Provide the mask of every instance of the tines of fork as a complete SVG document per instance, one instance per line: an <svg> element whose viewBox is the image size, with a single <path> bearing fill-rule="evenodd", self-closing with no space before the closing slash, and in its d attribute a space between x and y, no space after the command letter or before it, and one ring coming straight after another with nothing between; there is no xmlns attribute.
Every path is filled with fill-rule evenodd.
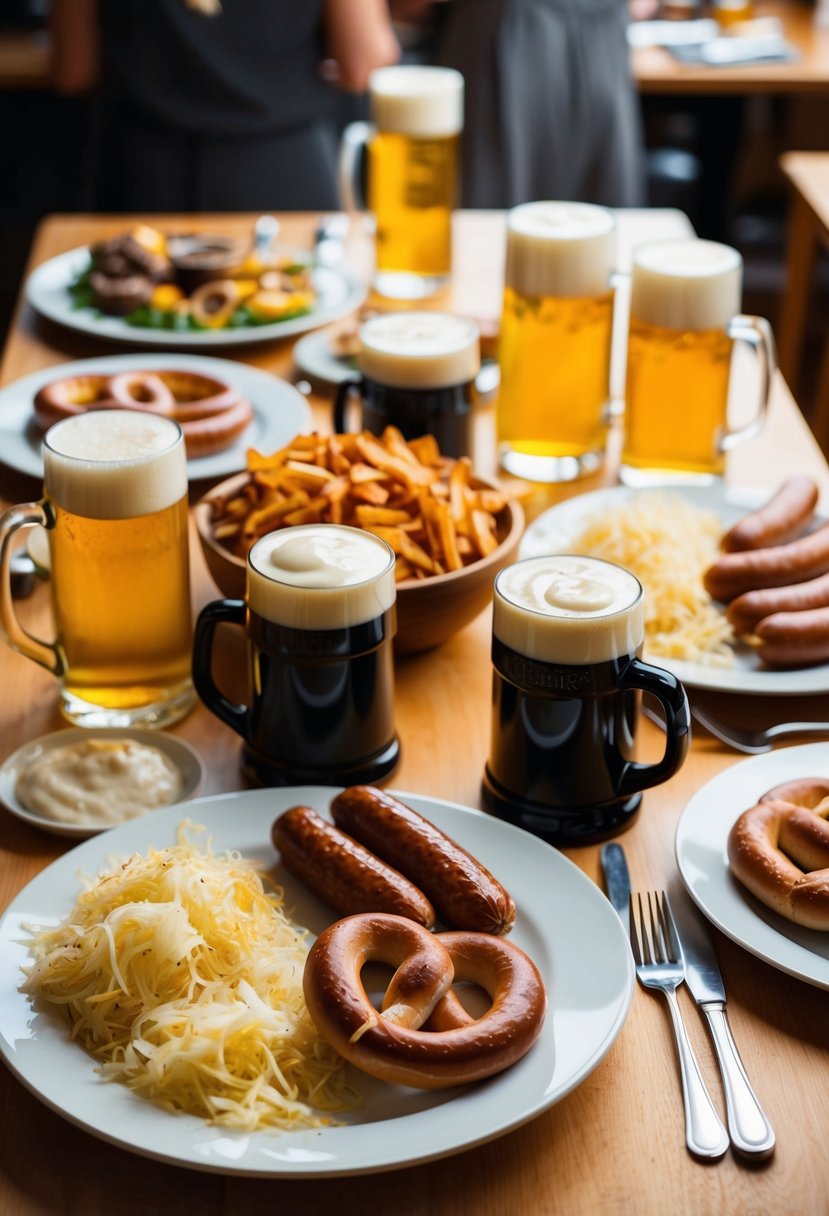
<svg viewBox="0 0 829 1216"><path fill-rule="evenodd" d="M725 1153L729 1144L728 1134L717 1113L703 1080L685 1029L676 995L676 989L685 979L685 970L681 947L666 893L649 892L646 896L630 894L630 935L637 976L642 986L663 992L668 1003L675 1037L681 1077L685 1118L686 1144L691 1153L710 1160L717 1159Z"/></svg>

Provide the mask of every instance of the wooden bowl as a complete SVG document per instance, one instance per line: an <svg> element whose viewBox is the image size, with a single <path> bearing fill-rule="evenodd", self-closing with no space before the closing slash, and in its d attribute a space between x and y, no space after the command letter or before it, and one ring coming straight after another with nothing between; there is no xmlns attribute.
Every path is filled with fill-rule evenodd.
<svg viewBox="0 0 829 1216"><path fill-rule="evenodd" d="M397 584L397 609L398 629L395 641L395 652L402 654L425 650L441 644L471 621L491 602L494 578L500 569L514 559L524 527L524 514L519 502L509 502L496 518L499 545L491 554L459 570L418 580L405 580ZM248 473L241 473L215 486L195 505L194 514L199 537L209 571L218 588L228 598L244 599L246 587L246 564L212 536L210 499L216 496L231 497L248 482ZM472 485L492 487L492 483L473 477Z"/></svg>

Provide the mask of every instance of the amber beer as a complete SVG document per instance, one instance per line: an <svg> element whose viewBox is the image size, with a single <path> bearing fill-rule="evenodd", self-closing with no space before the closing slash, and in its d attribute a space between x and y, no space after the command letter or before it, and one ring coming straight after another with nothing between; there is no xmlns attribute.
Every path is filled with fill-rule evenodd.
<svg viewBox="0 0 829 1216"><path fill-rule="evenodd" d="M376 223L376 287L383 294L400 298L417 298L429 295L445 283L451 272L452 249L451 236L452 214L457 201L460 134L463 126L463 77L455 70L422 66L399 66L376 70L370 77L369 92L374 134L369 144L368 203Z"/></svg>
<svg viewBox="0 0 829 1216"><path fill-rule="evenodd" d="M94 411L65 420L48 430L44 443L44 502L15 509L25 523L41 522L48 528L53 608L58 642L52 647L33 641L4 612L4 623L12 645L57 673L61 679L63 713L72 721L89 726L166 725L187 713L194 700L190 677L191 622L188 545L187 476L183 439L178 425L168 419L135 411Z"/></svg>
<svg viewBox="0 0 829 1216"><path fill-rule="evenodd" d="M610 281L614 262L615 220L607 209L586 204L542 202L517 206L508 215L507 255L499 353L501 381L496 414L501 465L514 475L547 482L569 480L594 470L603 458L609 417L609 375L614 296Z"/></svg>
<svg viewBox="0 0 829 1216"><path fill-rule="evenodd" d="M762 380L755 428L764 411L768 393L768 373L774 358L768 324L757 318L738 317L741 295L742 261L738 251L713 241L690 240L650 244L635 250L633 261L621 478L632 485L666 480L685 481L709 480L723 475L727 449L752 429L728 430L728 401L733 340L740 337L754 346L761 359Z"/></svg>

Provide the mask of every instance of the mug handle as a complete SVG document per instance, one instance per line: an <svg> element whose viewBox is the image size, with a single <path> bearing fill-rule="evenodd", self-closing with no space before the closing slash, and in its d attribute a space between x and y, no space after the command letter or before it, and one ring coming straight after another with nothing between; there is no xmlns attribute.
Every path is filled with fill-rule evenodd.
<svg viewBox="0 0 829 1216"><path fill-rule="evenodd" d="M338 169L340 193L343 210L348 213L366 210L366 203L358 181L361 166L366 147L375 132L373 126L365 122L353 122L346 126L341 137Z"/></svg>
<svg viewBox="0 0 829 1216"><path fill-rule="evenodd" d="M24 504L9 509L0 516L0 624L7 641L12 648L59 677L66 672L66 661L62 650L57 642L51 643L35 637L27 632L20 623L13 606L11 562L14 550L13 539L19 528L39 525L48 529L54 527L55 517L46 499L39 502Z"/></svg>
<svg viewBox="0 0 829 1216"><path fill-rule="evenodd" d="M192 675L194 687L207 709L244 738L246 734L248 707L231 702L221 691L215 683L212 674L212 654L216 627L221 623L229 623L244 626L246 606L244 600L228 600L209 602L201 611L197 619L194 632Z"/></svg>
<svg viewBox="0 0 829 1216"><path fill-rule="evenodd" d="M759 432L764 421L770 396L772 379L777 366L774 338L769 322L760 316L740 315L732 319L728 327L728 336L735 341L741 341L753 348L759 362L760 384L756 416L743 427L726 430L720 441L719 447L722 452L728 451L745 439L751 438Z"/></svg>
<svg viewBox="0 0 829 1216"><path fill-rule="evenodd" d="M349 400L353 392L361 389L363 383L361 378L351 378L339 383L334 402L334 429L336 433L344 434L348 432L346 413Z"/></svg>
<svg viewBox="0 0 829 1216"><path fill-rule="evenodd" d="M619 795L633 794L662 783L670 778L682 765L689 749L691 733L690 712L687 696L681 682L670 673L634 657L622 674L619 683L621 689L646 691L661 703L665 715L666 731L666 747L662 758L657 764L643 764L631 761L624 770L618 791Z"/></svg>

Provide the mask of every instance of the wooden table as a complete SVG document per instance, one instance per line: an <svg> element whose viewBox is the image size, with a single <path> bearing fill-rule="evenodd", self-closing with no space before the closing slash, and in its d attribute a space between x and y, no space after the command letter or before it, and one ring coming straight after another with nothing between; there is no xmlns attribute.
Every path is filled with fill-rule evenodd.
<svg viewBox="0 0 829 1216"><path fill-rule="evenodd" d="M826 1155L826 993L772 969L722 936L717 938L734 1034L779 1137L775 1159L757 1170L729 1155L713 1167L696 1163L684 1149L681 1104L672 1040L663 1003L637 988L627 1022L607 1057L574 1092L535 1121L489 1145L430 1165L340 1181L268 1181L204 1175L139 1158L79 1131L41 1104L0 1068L0 1138L3 1166L0 1207L5 1216L75 1213L86 1216L231 1213L238 1216L273 1208L310 1214L402 1213L406 1216L538 1216L607 1213L825 1213L829 1184L829 1160ZM479 780L487 749L490 615L485 613L443 647L397 664L397 720L405 751L395 786L479 806ZM683 769L665 786L646 794L641 819L623 838L636 887L662 886L674 873L673 839L676 822L690 794L737 759L701 732ZM729 474L739 484L774 484L787 466L811 471L829 495L829 472L782 380L777 382L768 426L762 436L733 455ZM0 700L0 756L40 733L60 727L53 681L33 665L2 647L4 697ZM3 383L42 366L105 349L40 323L21 304L3 364ZM61 842L0 812L3 832L0 893L2 907L36 873L65 850ZM470 283L481 313L499 294L490 252L499 218L460 216L457 300L467 299ZM175 729L209 760L205 793L239 789L239 739L199 707ZM31 264L123 226L123 220L49 219L38 233ZM719 1107L722 1094L703 1024L686 994L681 992L690 1032ZM750 718L769 713L808 716L815 703L790 698L754 709L746 699L722 697L723 708ZM236 356L279 373L291 372L290 343L240 349ZM35 495L37 485L3 470L0 488L9 500ZM301 245L311 239L311 217L285 217L285 238ZM586 483L547 491L529 502L531 510L602 482L599 476ZM597 846L568 853L591 879L599 881ZM195 601L216 597L194 548ZM247 218L200 218L200 227L231 232L246 228ZM653 758L662 745L654 727L642 723L641 756ZM328 428L328 405L317 398L312 404L320 426ZM570 933L567 924L550 924L550 933Z"/></svg>
<svg viewBox="0 0 829 1216"><path fill-rule="evenodd" d="M786 287L780 312L779 341L779 356L780 366L789 383L796 386L800 383L799 374L815 261L819 246L829 251L829 153L815 152L788 152L781 159L781 167L792 188L786 268ZM825 345L816 387L812 418L812 428L824 452L829 454L829 323L824 328Z"/></svg>

